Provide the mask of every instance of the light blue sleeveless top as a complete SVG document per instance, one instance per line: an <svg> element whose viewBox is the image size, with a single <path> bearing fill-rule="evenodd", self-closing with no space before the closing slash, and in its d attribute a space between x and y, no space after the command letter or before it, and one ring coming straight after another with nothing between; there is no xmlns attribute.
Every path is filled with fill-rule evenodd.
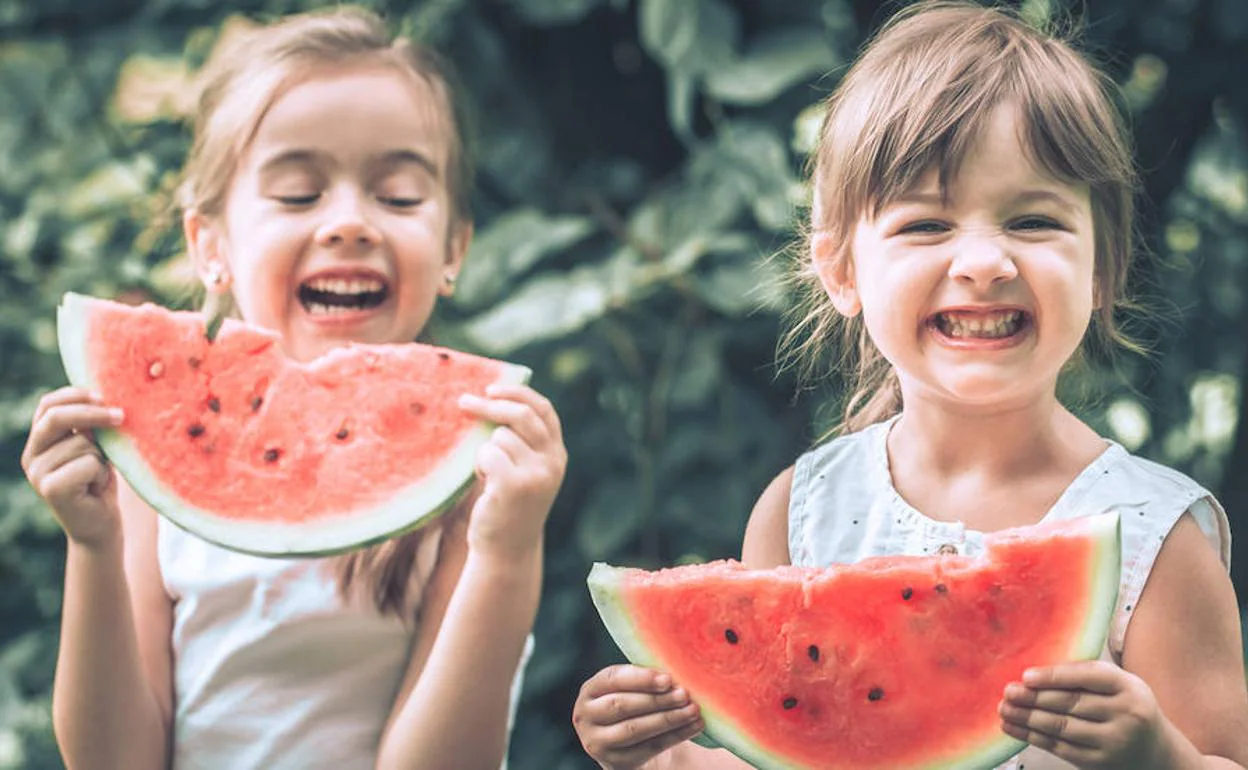
<svg viewBox="0 0 1248 770"><path fill-rule="evenodd" d="M788 533L790 560L794 565L813 566L855 562L870 556L951 552L973 555L983 551L983 534L957 522L938 521L927 517L904 501L892 484L885 439L896 418L828 442L802 455L795 465L790 494ZM1181 473L1133 455L1117 443L1107 442L1107 449L1081 472L1043 518L1050 521L1113 511L1120 513L1122 541L1122 565L1119 598L1102 658L1120 665L1122 646L1133 608L1140 597L1163 541L1184 512L1189 512L1229 570L1230 536L1227 517L1218 501L1204 488ZM1029 747L1001 766L1002 770L1067 770L1073 766L1040 749Z"/></svg>

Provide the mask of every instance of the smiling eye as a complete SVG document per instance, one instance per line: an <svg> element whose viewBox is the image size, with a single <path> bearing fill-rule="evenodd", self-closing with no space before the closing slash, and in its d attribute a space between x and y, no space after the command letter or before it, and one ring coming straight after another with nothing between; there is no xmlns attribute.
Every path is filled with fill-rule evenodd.
<svg viewBox="0 0 1248 770"><path fill-rule="evenodd" d="M1061 225L1051 218L1040 216L1028 216L1017 220L1011 224L1011 228L1016 230L1031 231L1035 231L1053 229L1060 229Z"/></svg>
<svg viewBox="0 0 1248 770"><path fill-rule="evenodd" d="M900 229L898 233L905 234L928 235L939 234L949 231L949 227L942 222L930 220L925 220L907 224Z"/></svg>
<svg viewBox="0 0 1248 770"><path fill-rule="evenodd" d="M419 198L396 196L378 196L378 200L385 205L400 208L408 208L417 206L423 202L423 199Z"/></svg>
<svg viewBox="0 0 1248 770"><path fill-rule="evenodd" d="M319 193L305 195L284 195L274 196L274 199L284 205L293 207L308 206L317 201L320 197Z"/></svg>

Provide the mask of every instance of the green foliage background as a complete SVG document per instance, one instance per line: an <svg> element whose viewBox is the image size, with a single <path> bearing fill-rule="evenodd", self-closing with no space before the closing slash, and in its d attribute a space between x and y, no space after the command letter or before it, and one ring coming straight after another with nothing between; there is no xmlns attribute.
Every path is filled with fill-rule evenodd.
<svg viewBox="0 0 1248 770"><path fill-rule="evenodd" d="M462 70L478 115L478 236L455 299L440 315L438 333L445 342L529 364L565 421L572 466L549 527L548 576L512 754L516 770L588 768L569 726L570 707L581 680L618 655L596 620L582 582L592 560L649 565L736 555L750 504L768 481L819 434L838 383L802 390L771 363L786 295L774 281L780 263L763 258L790 245L805 190L799 173L817 121L816 106L868 30L886 16L878 0L371 0L400 27L447 50ZM48 701L55 654L64 544L56 525L24 480L17 462L37 397L64 381L55 348L54 306L66 289L108 295L140 291L173 303L181 297L177 241L152 220L187 144L178 117L189 93L187 79L231 16L263 17L325 5L322 0L99 0L0 1L0 767L60 768L50 733ZM1147 187L1141 232L1156 258L1141 264L1134 281L1161 314L1136 318L1135 330L1156 350L1150 359L1122 359L1117 378L1105 367L1076 374L1071 392L1092 424L1136 450L1186 471L1220 493L1241 533L1248 524L1248 430L1244 427L1248 196L1244 132L1248 113L1248 9L1236 0L1085 0L1086 41L1127 91ZM1069 0L1025 0L1025 11L1040 18L1072 9ZM1239 549L1236 579L1243 597L1248 554Z"/></svg>

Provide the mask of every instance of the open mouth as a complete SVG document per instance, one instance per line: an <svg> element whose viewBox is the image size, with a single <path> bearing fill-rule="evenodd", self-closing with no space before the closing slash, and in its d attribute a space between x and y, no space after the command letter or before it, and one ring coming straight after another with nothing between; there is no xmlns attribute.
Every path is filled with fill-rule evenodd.
<svg viewBox="0 0 1248 770"><path fill-rule="evenodd" d="M301 284L298 289L298 299L310 315L332 315L369 310L381 306L387 299L389 292L387 284L379 278L370 276L353 276L349 277L314 277Z"/></svg>
<svg viewBox="0 0 1248 770"><path fill-rule="evenodd" d="M951 311L939 312L932 317L931 324L943 335L954 340L1003 340L1016 336L1029 325L1029 317L1026 312L1016 309L983 312L963 311Z"/></svg>

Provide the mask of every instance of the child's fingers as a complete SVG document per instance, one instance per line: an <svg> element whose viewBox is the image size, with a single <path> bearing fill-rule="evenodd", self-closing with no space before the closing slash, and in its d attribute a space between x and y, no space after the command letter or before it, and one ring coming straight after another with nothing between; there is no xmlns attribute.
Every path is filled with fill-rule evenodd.
<svg viewBox="0 0 1248 770"><path fill-rule="evenodd" d="M600 726L597 731L603 746L619 749L637 746L671 731L690 726L694 721L700 721L697 705L691 703L681 707L647 714L605 726Z"/></svg>
<svg viewBox="0 0 1248 770"><path fill-rule="evenodd" d="M1049 744L1062 742L1089 747L1100 746L1102 734L1099 723L1094 723L1064 714L1059 714L1041 710L1002 704L998 711L1006 725L1010 725L1028 732L1027 742L1047 749Z"/></svg>
<svg viewBox="0 0 1248 770"><path fill-rule="evenodd" d="M1029 669L1023 673L1023 684L1033 689L1061 689L1070 690L1079 689L1103 695L1114 695L1120 692L1123 686L1123 677L1122 670L1110 663L1100 660L1065 663L1043 668Z"/></svg>
<svg viewBox="0 0 1248 770"><path fill-rule="evenodd" d="M86 389L69 386L61 388L44 395L38 403L32 418L32 423L38 421L49 408L70 403L100 403L92 393Z"/></svg>
<svg viewBox="0 0 1248 770"><path fill-rule="evenodd" d="M82 434L70 436L54 444L46 451L34 457L28 470L29 476L33 479L38 479L53 473L62 466L79 457L88 454L94 456L99 462L103 462L102 456L94 444Z"/></svg>
<svg viewBox="0 0 1248 770"><path fill-rule="evenodd" d="M1104 760L1104 752L1101 748L1088 746L1058 739L1052 736L1007 722L1002 724L1002 729L1006 734L1043 750L1079 767L1088 767Z"/></svg>
<svg viewBox="0 0 1248 770"><path fill-rule="evenodd" d="M582 687L582 696L589 699L597 698L612 692L664 693L672 689L672 681L670 675L650 669L629 664L619 664L604 668L588 680Z"/></svg>
<svg viewBox="0 0 1248 770"><path fill-rule="evenodd" d="M605 727L624 721L660 712L683 707L690 703L687 694L683 689L677 688L660 694L628 692L613 692L591 700L585 706L585 718L594 724Z"/></svg>
<svg viewBox="0 0 1248 770"><path fill-rule="evenodd" d="M545 448L551 440L551 433L546 425L532 407L521 402L499 399L483 399L470 394L464 394L459 401L460 407L477 417L511 429L531 446L539 450Z"/></svg>
<svg viewBox="0 0 1248 770"><path fill-rule="evenodd" d="M108 480L109 468L101 463L97 455L89 454L79 456L68 462L49 474L41 478L38 491L53 509L60 510L64 504L72 501L93 485L101 486Z"/></svg>
<svg viewBox="0 0 1248 770"><path fill-rule="evenodd" d="M1005 688L1005 702L1014 706L1034 708L1054 713L1066 714L1094 722L1108 721L1114 715L1106 697L1083 690L1035 690L1014 682Z"/></svg>
<svg viewBox="0 0 1248 770"><path fill-rule="evenodd" d="M115 427L122 422L122 414L120 410L92 404L71 403L51 407L34 423L22 458L24 467L28 468L35 457L47 451L52 445L77 432L102 427Z"/></svg>
<svg viewBox="0 0 1248 770"><path fill-rule="evenodd" d="M610 764L636 767L642 766L652 758L674 746L692 738L704 729L704 722L699 718L687 724L626 748L609 750L607 760Z"/></svg>
<svg viewBox="0 0 1248 770"><path fill-rule="evenodd" d="M561 436L561 425L556 411L550 401L532 388L524 385L495 384L486 388L486 395L491 398L509 399L522 402L530 406L543 422L552 436Z"/></svg>

